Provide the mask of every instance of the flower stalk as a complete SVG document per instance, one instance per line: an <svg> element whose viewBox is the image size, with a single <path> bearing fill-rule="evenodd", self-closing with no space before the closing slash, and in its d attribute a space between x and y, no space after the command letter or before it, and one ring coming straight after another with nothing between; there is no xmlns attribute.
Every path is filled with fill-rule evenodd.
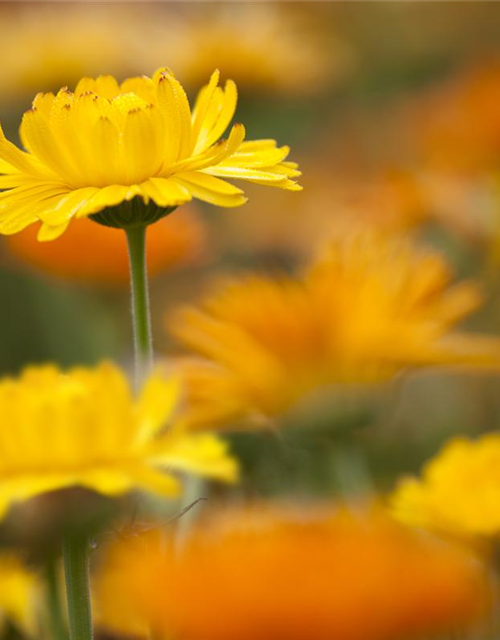
<svg viewBox="0 0 500 640"><path fill-rule="evenodd" d="M62 607L62 602L58 572L58 563L56 557L50 557L47 561L45 567L45 584L47 608L48 615L47 624L51 637L55 640L68 640L67 633L66 624Z"/></svg>
<svg viewBox="0 0 500 640"><path fill-rule="evenodd" d="M136 385L139 390L143 380L151 370L153 365L153 356L151 322L150 313L147 269L146 258L146 225L136 225L125 228L128 248L130 271L132 313L134 340Z"/></svg>
<svg viewBox="0 0 500 640"><path fill-rule="evenodd" d="M69 635L69 640L92 640L93 636L90 591L89 564L88 551L89 547L88 538L84 533L71 530L65 533L63 544L63 552L68 609Z"/></svg>

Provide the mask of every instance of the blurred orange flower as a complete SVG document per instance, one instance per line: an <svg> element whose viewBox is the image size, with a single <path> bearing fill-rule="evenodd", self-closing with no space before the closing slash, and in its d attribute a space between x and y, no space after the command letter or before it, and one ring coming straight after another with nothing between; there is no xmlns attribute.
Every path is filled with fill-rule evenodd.
<svg viewBox="0 0 500 640"><path fill-rule="evenodd" d="M466 171L484 168L493 169L498 163L500 156L500 58L496 57L470 66L443 85L441 85L416 104L414 128L415 138L427 161L439 168Z"/></svg>
<svg viewBox="0 0 500 640"><path fill-rule="evenodd" d="M70 226L65 234L54 240L50 246L37 240L38 229L34 226L28 227L18 234L6 237L5 241L10 251L18 258L44 272L63 278L86 283L117 286L129 286L129 269L125 236L116 229L104 226L87 219L82 219L80 224ZM177 268L196 261L203 255L205 240L205 228L195 213L184 208L180 214L163 219L148 229L148 270L150 275L155 275L163 271Z"/></svg>
<svg viewBox="0 0 500 640"><path fill-rule="evenodd" d="M172 640L381 640L398 639L464 627L483 611L488 598L485 578L479 565L465 552L418 535L389 520L376 511L362 512L311 506L302 510L260 505L251 509L214 513L211 521L195 526L179 548L173 531L154 531L120 540L108 551L96 580L96 599L102 627L114 632L145 634L149 631L157 637Z"/></svg>
<svg viewBox="0 0 500 640"><path fill-rule="evenodd" d="M187 385L187 404L184 419L193 426L204 425L206 419L230 422L254 414L276 417L317 391L339 383L368 383L385 381L401 371L426 366L467 364L475 366L500 365L500 339L454 331L454 325L480 305L481 298L477 285L468 282L452 285L452 274L443 257L437 253L417 248L405 239L363 233L341 236L305 274L294 278L286 276L271 278L252 275L217 286L199 305L177 309L169 323L171 333L189 350L202 358L181 364L181 373Z"/></svg>

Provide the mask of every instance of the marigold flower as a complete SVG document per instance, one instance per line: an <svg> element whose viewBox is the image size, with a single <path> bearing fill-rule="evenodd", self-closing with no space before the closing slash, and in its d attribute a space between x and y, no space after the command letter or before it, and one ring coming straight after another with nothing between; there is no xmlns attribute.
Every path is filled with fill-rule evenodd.
<svg viewBox="0 0 500 640"><path fill-rule="evenodd" d="M284 161L290 151L288 147L277 148L274 140L244 141L245 130L242 124L234 124L226 141L220 139L233 117L237 99L236 85L229 80L224 88L218 87L219 72L214 72L208 85L201 90L192 113L183 88L170 71L161 69L151 78L145 76L125 80L120 86L112 76L82 79L73 93L64 88L56 94L42 93L35 97L32 108L24 114L19 134L27 151L22 151L6 139L0 129L0 173L0 187L7 190L0 195L0 233L14 234L40 219L42 223L38 237L42 240L54 239L63 233L72 219L92 215L125 202L131 222L139 219L144 209L135 206L137 199L142 200L156 217L158 209L165 213L195 197L221 207L236 207L246 202L243 191L220 178L236 178L255 183L294 190L301 189L291 178L299 175L296 164Z"/></svg>
<svg viewBox="0 0 500 640"><path fill-rule="evenodd" d="M49 274L79 282L103 285L124 286L129 284L129 268L126 241L125 237L114 229L94 223L87 219L83 219L76 225L71 225L65 233L48 245L38 242L36 237L37 231L35 224L16 234L6 238L9 251L23 261ZM200 219L191 211L185 210L182 215L163 220L152 226L148 235L148 274L151 276L195 262L202 256L205 242L205 229Z"/></svg>
<svg viewBox="0 0 500 640"><path fill-rule="evenodd" d="M437 531L444 534L465 538L485 536L497 536L500 532L500 516L497 505L500 498L500 434L493 433L474 440L463 438L455 438L448 442L440 453L425 465L420 479L410 477L401 479L391 499L394 515L403 521Z"/></svg>
<svg viewBox="0 0 500 640"><path fill-rule="evenodd" d="M471 365L500 364L500 340L453 331L453 326L478 306L480 299L478 288L469 281L451 286L451 273L440 254L419 250L405 240L367 234L360 234L334 242L324 256L314 264L304 276L293 279L250 276L224 284L204 299L198 307L186 307L177 311L169 324L171 331L183 345L202 358L199 362L189 361L181 366L191 400L185 419L192 423L203 423L203 414L227 416L255 412L267 415L279 414L316 389L337 383L382 382L402 370L431 365L467 364Z"/></svg>
<svg viewBox="0 0 500 640"><path fill-rule="evenodd" d="M3 426L0 432L0 517L13 504L53 490L79 486L110 496L136 489L142 489L168 496L176 495L180 489L180 482L172 472L189 472L234 481L236 473L235 462L227 455L225 443L206 433L201 438L184 433L174 425L165 431L177 401L178 385L175 380L166 380L157 373L146 382L139 398L134 401L127 379L115 366L105 363L94 369L76 368L64 373L52 365L27 368L19 379L5 378L0 381L0 414Z"/></svg>
<svg viewBox="0 0 500 640"><path fill-rule="evenodd" d="M403 528L376 512L363 514L320 507L296 511L269 507L230 511L194 528L179 551L173 532L157 531L121 539L109 551L95 580L96 600L102 626L116 633L145 633L150 630L158 637L173 640L304 640L388 640L457 628L471 622L483 609L487 596L486 581L480 568L468 554Z"/></svg>

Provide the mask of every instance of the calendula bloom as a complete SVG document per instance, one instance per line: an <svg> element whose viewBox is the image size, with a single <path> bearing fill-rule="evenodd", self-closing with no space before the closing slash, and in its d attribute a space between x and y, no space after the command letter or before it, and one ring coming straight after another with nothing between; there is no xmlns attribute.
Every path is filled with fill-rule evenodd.
<svg viewBox="0 0 500 640"><path fill-rule="evenodd" d="M41 271L62 278L84 283L122 287L129 284L129 264L125 237L115 229L96 224L89 219L82 219L79 224L71 225L65 233L48 245L37 241L37 230L34 224L19 233L5 238L9 251L23 262L33 266ZM199 217L187 208L182 215L163 220L152 226L148 235L148 251L147 256L148 274L151 276L197 262L203 254L205 242L205 229Z"/></svg>
<svg viewBox="0 0 500 640"><path fill-rule="evenodd" d="M40 240L54 239L63 233L72 219L85 217L127 202L127 223L141 222L145 213L138 200L149 206L149 219L155 219L195 197L221 207L236 207L247 202L243 191L220 178L236 178L255 183L294 190L301 189L291 178L299 175L295 164L284 161L290 151L288 147L278 148L273 140L244 141L245 130L242 124L234 124L227 139L220 140L233 117L237 98L236 85L229 80L224 88L218 87L219 72L214 72L208 85L201 90L192 113L184 89L169 70L161 69L152 77L131 78L119 85L113 77L83 78L73 93L64 88L55 95L49 93L37 94L31 109L24 114L19 134L27 151L21 151L0 133L0 179L0 187L7 190L0 195L0 233L14 234L40 219L42 223L38 236Z"/></svg>
<svg viewBox="0 0 500 640"><path fill-rule="evenodd" d="M6 378L0 381L0 515L4 514L12 505L47 492L72 487L83 487L111 497L136 489L150 491L166 496L174 496L179 492L181 484L175 473L190 472L229 481L235 479L236 471L235 463L228 455L224 443L208 434L200 438L187 434L173 426L167 428L178 398L178 383L155 374L146 382L139 399L134 399L125 376L112 364L103 364L96 368L76 368L63 373L54 366L30 367L18 379Z"/></svg>
<svg viewBox="0 0 500 640"><path fill-rule="evenodd" d="M465 626L483 610L487 598L486 583L480 567L464 552L415 534L375 512L357 513L320 506L292 510L270 505L214 514L212 521L201 523L190 531L180 551L172 531L154 531L137 536L123 537L108 550L95 581L96 602L102 626L113 633L146 636L149 630L155 637L173 640L346 640L392 640L429 634Z"/></svg>
<svg viewBox="0 0 500 640"><path fill-rule="evenodd" d="M302 276L274 278L248 276L221 284L198 305L178 309L169 324L171 331L185 347L202 359L181 365L192 402L188 403L186 420L202 423L204 411L212 417L218 413L232 415L256 412L266 415L276 415L316 390L337 383L357 383L383 381L404 370L433 365L500 365L500 340L454 331L454 325L478 306L481 299L477 286L469 282L452 285L450 271L440 254L418 249L407 241L373 234L360 234L334 242L320 259Z"/></svg>
<svg viewBox="0 0 500 640"><path fill-rule="evenodd" d="M8 552L2 552L0 556L0 629L7 624L12 624L19 630L24 632L30 636L35 635L37 628L37 615L40 603L40 587L39 580L35 573L29 570L25 564L18 556Z"/></svg>
<svg viewBox="0 0 500 640"><path fill-rule="evenodd" d="M500 517L497 506L500 495L500 435L496 432L474 440L463 438L455 438L446 444L441 452L424 466L421 478L402 478L391 500L394 514L401 520L446 534L464 538L497 536L500 532Z"/></svg>

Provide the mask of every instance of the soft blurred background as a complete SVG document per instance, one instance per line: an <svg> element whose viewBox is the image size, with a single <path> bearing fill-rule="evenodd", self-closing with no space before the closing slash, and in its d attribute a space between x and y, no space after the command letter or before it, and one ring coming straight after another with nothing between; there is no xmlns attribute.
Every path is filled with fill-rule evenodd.
<svg viewBox="0 0 500 640"><path fill-rule="evenodd" d="M249 138L272 137L293 147L292 158L302 165L304 192L296 194L248 186L249 203L240 209L218 210L198 203L186 206L150 229L149 246L156 351L166 356L178 349L165 329L165 317L180 303L197 300L215 276L227 273L294 271L308 262L328 238L355 224L407 235L435 247L447 257L458 277L480 279L487 302L467 327L496 335L500 329L500 182L500 5L496 3L197 2L57 3L2 2L0 12L0 119L8 137L15 140L22 113L37 92L73 86L81 76L109 73L121 78L151 72L163 65L171 68L193 97L215 67L238 84L240 98L237 117L246 125ZM374 487L388 489L398 473L415 470L451 433L478 433L498 427L498 378L490 373L445 372L410 375L370 392L341 391L324 419L299 416L286 431L233 436L233 443L245 466L243 485L237 491L259 494L328 495ZM0 373L16 372L27 362L93 363L107 357L129 366L131 336L128 313L127 267L124 234L82 221L50 246L37 244L33 229L1 241L0 282L3 303L0 318Z"/></svg>

